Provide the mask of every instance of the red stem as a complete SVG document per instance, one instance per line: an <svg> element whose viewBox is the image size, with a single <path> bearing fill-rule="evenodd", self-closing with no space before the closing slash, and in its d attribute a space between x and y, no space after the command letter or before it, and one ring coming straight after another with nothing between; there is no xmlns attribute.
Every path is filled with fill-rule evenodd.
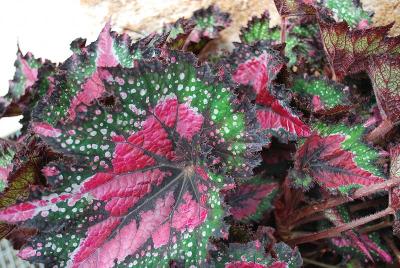
<svg viewBox="0 0 400 268"><path fill-rule="evenodd" d="M317 204L311 205L300 210L292 216L291 224L293 224L304 218L311 216L315 213L323 211L329 208L335 207L356 199L367 196L382 190L388 190L393 187L400 184L400 178L392 178L394 179L387 180L381 183L372 185L370 186L361 188L355 191L351 197L341 197L333 199L329 199L323 202Z"/></svg>
<svg viewBox="0 0 400 268"><path fill-rule="evenodd" d="M394 213L394 210L389 207L384 210L374 214L364 217L355 220L348 223L344 223L337 226L320 232L309 234L294 238L286 242L292 245L295 245L307 243L326 238L330 238L338 236L341 233L346 231L357 227L386 216Z"/></svg>

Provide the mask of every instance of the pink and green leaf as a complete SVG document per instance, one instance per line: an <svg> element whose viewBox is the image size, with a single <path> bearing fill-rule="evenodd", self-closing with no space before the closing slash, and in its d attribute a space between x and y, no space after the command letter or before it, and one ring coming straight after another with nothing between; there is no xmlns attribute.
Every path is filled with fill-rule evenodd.
<svg viewBox="0 0 400 268"><path fill-rule="evenodd" d="M88 46L84 47L84 40L81 40L80 45L73 49L74 54L62 64L59 67L58 73L63 77L62 81L58 81L53 90L52 97L41 102L38 109L44 116L46 122L55 124L60 121L65 121L74 120L78 112L88 107L105 92L104 85L101 85L101 81L107 74L96 69L99 67L113 67L119 64L125 67L132 67L134 60L137 56L131 45L131 39L126 35L119 35L111 31L111 26L108 22L101 32L97 40Z"/></svg>
<svg viewBox="0 0 400 268"><path fill-rule="evenodd" d="M365 130L363 126L359 125L348 127L342 124L334 125L327 125L320 123L314 126L315 130L314 134L305 140L296 153L294 167L290 173L290 177L294 186L308 190L315 182L323 188L334 194L350 194L354 190L363 187L367 187L376 183L383 182L385 179L380 170L375 164L375 162L379 156L378 152L369 147L361 141Z"/></svg>
<svg viewBox="0 0 400 268"><path fill-rule="evenodd" d="M20 115L24 110L24 106L26 101L24 97L32 91L31 87L35 84L38 79L38 75L39 69L43 66L44 62L40 59L37 59L29 52L23 55L19 47L17 53L17 58L14 64L16 69L13 80L10 80L9 85L9 91L5 96L0 98L0 116L9 116Z"/></svg>
<svg viewBox="0 0 400 268"><path fill-rule="evenodd" d="M284 94L285 90L274 86L273 81L284 66L284 63L280 57L278 52L270 48L264 40L250 45L242 44L238 44L230 57L231 61L227 66L232 70L232 77L234 81L242 85L252 87L252 92L247 93L249 98L255 98L256 106L257 121L265 132L267 138L275 137L285 142L309 135L310 131L309 127L301 121L299 117L294 113L288 104L288 96Z"/></svg>
<svg viewBox="0 0 400 268"><path fill-rule="evenodd" d="M279 184L271 179L266 179L261 176L257 176L253 178L245 181L234 189L227 193L225 200L230 207L230 212L235 220L244 222L257 221L261 220L272 208L272 203L278 192Z"/></svg>
<svg viewBox="0 0 400 268"><path fill-rule="evenodd" d="M95 103L67 122L52 125L38 120L42 115L47 120L47 112L38 115L32 125L33 130L56 151L70 156L74 162L55 161L46 167L47 180L53 186L43 198L12 206L0 211L0 219L9 223L23 223L28 226L32 225L39 229L39 233L20 253L21 257L36 262L68 264L72 267L119 267L151 265L167 266L170 260L184 261L185 265L202 265L205 261L209 237L218 236L224 227L223 221L224 213L219 192L226 184L231 183L230 176L237 174L251 173L256 157L249 146L255 146L249 138L252 134L247 131L246 110L233 106L234 96L229 85L223 82L218 82L207 66L195 67L196 62L190 55L170 52L167 64L156 59L139 61L134 69L102 68L95 72L108 72L108 76L100 81L106 95L113 96L115 105L105 106L100 102Z"/></svg>

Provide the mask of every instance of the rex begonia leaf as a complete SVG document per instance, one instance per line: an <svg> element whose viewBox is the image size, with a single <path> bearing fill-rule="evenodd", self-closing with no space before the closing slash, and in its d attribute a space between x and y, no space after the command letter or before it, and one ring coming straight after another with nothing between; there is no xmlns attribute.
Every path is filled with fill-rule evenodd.
<svg viewBox="0 0 400 268"><path fill-rule="evenodd" d="M107 106L97 102L68 122L51 125L45 122L35 121L32 125L37 134L54 149L71 157L74 162L56 161L47 166L47 178L52 187L42 199L21 203L0 211L0 220L12 223L23 223L28 226L34 226L40 231L19 254L23 258L33 262L42 262L52 265L75 267L166 267L171 259L187 265L201 266L205 260L210 236L218 236L223 226L224 212L219 192L225 184L232 182L230 176L249 174L256 162L253 149L259 150L262 145L255 145L250 139L252 135L247 130L246 111L233 106L234 97L228 84L218 81L207 65L197 67L194 59L188 54L170 52L169 62L163 62L157 59L138 61L132 69L118 67L97 69L109 73L106 79L101 81L105 94L112 95L116 104ZM42 114L36 114L36 120L41 118Z"/></svg>
<svg viewBox="0 0 400 268"><path fill-rule="evenodd" d="M281 16L291 16L310 15L315 15L316 10L313 5L315 1L316 0L274 0L275 5L278 11Z"/></svg>
<svg viewBox="0 0 400 268"><path fill-rule="evenodd" d="M0 116L9 116L20 115L23 111L22 102L25 95L35 83L38 79L38 72L40 68L44 63L41 59L37 59L29 52L23 55L19 47L17 53L17 58L14 64L16 69L13 80L10 80L9 85L9 91L5 96L0 98Z"/></svg>
<svg viewBox="0 0 400 268"><path fill-rule="evenodd" d="M397 56L383 56L373 57L370 59L367 71L372 83L375 95L382 109L381 113L382 117L386 117L388 119L393 123L398 123L400 120L400 109L399 105L400 99L400 54Z"/></svg>
<svg viewBox="0 0 400 268"><path fill-rule="evenodd" d="M297 248L293 249L284 243L280 242L273 245L272 247L273 257L270 252L266 252L264 244L262 240L255 240L257 241L252 241L245 244L234 243L230 243L228 248L225 250L220 250L213 258L215 267L236 268L301 268L303 263L300 253Z"/></svg>
<svg viewBox="0 0 400 268"><path fill-rule="evenodd" d="M272 209L272 203L278 192L279 184L275 181L271 179L267 179L260 175L245 181L234 189L227 193L225 199L228 205L230 205L230 212L234 219L244 222L254 221L258 221L262 219L266 213Z"/></svg>
<svg viewBox="0 0 400 268"><path fill-rule="evenodd" d="M280 29L276 26L272 28L270 26L270 17L268 11L266 11L259 17L255 16L248 22L246 27L241 28L240 38L242 43L251 44L258 41L280 41Z"/></svg>
<svg viewBox="0 0 400 268"><path fill-rule="evenodd" d="M328 60L338 79L343 79L344 76L364 71L367 69L368 62L370 57L380 55L387 53L392 54L399 54L400 39L387 37L388 32L393 24L383 26L364 29L360 29L351 30L347 22L341 22L337 23L333 22L325 22L319 19L319 24L323 43Z"/></svg>
<svg viewBox="0 0 400 268"><path fill-rule="evenodd" d="M294 25L288 33L287 35L285 49L285 54L289 59L288 66L296 65L299 58L303 57L309 59L309 55L315 50L307 40L317 34L317 29L315 25L307 24L301 24L299 25ZM268 11L266 11L259 17L253 17L248 23L246 27L241 29L241 33L240 38L242 43L251 44L258 41L268 41L275 45L280 43L280 29L278 25L270 29L270 20Z"/></svg>
<svg viewBox="0 0 400 268"><path fill-rule="evenodd" d="M219 32L228 27L231 21L229 13L222 12L216 5L212 5L206 9L201 9L194 12L192 17L188 19L182 18L173 23L165 25L162 33L160 37L161 39L164 35L167 49L175 49L193 52L193 53L198 54L210 41L219 37Z"/></svg>
<svg viewBox="0 0 400 268"><path fill-rule="evenodd" d="M314 134L305 140L296 152L294 167L289 174L293 184L297 187L308 189L313 183L317 183L323 188L334 194L350 194L354 190L363 187L367 187L376 183L383 182L385 179L380 170L375 164L375 162L379 156L378 152L364 144L362 140L365 129L362 125L354 125L350 127L343 124L333 125L327 125L319 123L314 126L315 130Z"/></svg>
<svg viewBox="0 0 400 268"><path fill-rule="evenodd" d="M273 136L279 139L283 142L290 140L295 140L299 137L309 136L310 132L309 127L295 114L287 103L287 97L283 88L277 88L273 85L273 81L285 64L279 55L278 51L271 49L266 41L261 41L251 45L243 44L236 44L236 48L230 56L227 64L232 72L232 77L234 81L242 85L251 86L253 90L248 94L251 99L255 96L257 120L261 127L266 133L267 138Z"/></svg>
<svg viewBox="0 0 400 268"><path fill-rule="evenodd" d="M352 27L357 27L360 23L367 22L367 23L371 22L371 18L370 14L362 9L361 5L360 5L359 1L353 0L323 0L322 3L325 7L332 11L335 16L341 21L345 21Z"/></svg>
<svg viewBox="0 0 400 268"><path fill-rule="evenodd" d="M354 230L348 230L339 237L331 239L331 243L335 246L335 249L343 254L349 254L355 257L360 257L363 261L366 257L371 261L382 261L388 263L392 263L392 257L388 252L385 246L383 246L380 238L379 233L375 232L368 234L360 234ZM350 222L352 219L350 212L346 206L338 206L338 207L329 209L324 212L325 216L335 225L339 225Z"/></svg>
<svg viewBox="0 0 400 268"><path fill-rule="evenodd" d="M220 31L224 29L230 25L231 21L229 13L223 12L215 5L212 5L206 9L201 9L194 12L193 17L196 26L195 27L191 34L190 39L191 42L199 43L203 39L214 39L218 37Z"/></svg>
<svg viewBox="0 0 400 268"><path fill-rule="evenodd" d="M318 113L326 113L344 111L349 109L351 104L347 96L344 91L346 87L345 85L337 83L326 78L319 78L315 77L309 78L302 78L300 77L295 79L293 83L292 90L309 99L309 103L311 104L311 111Z"/></svg>
<svg viewBox="0 0 400 268"><path fill-rule="evenodd" d="M61 75L63 79L58 79L54 86L51 98L43 100L40 104L45 121L51 124L55 124L59 121L65 121L74 120L78 112L85 109L89 106L105 92L104 85L101 85L102 77L106 75L96 68L101 67L113 67L119 64L125 67L133 67L133 62L137 55L133 49L130 38L126 35L119 35L111 31L111 26L108 22L101 32L97 40L86 47L83 45L73 48L74 54L58 67L57 75ZM77 46L73 42L72 47Z"/></svg>

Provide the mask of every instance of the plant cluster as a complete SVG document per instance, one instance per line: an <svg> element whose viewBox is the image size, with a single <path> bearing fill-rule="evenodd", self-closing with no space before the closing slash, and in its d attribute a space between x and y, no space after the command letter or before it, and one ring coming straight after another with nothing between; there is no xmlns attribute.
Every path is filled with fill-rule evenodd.
<svg viewBox="0 0 400 268"><path fill-rule="evenodd" d="M219 51L214 49L221 31L230 25L229 15L212 6L195 12L191 19L182 18L139 40L112 31L108 22L96 41L88 45L80 37L71 43L72 54L65 62L57 64L17 51L16 72L7 95L0 99L0 117L23 115L21 132L0 142L0 236L11 240L22 259L52 267L254 267L381 267L387 264L399 265L400 205L400 138L397 125L400 120L400 37L388 37L391 25L372 28L369 15L351 0L274 0L282 19L280 26L270 27L268 12L252 18L242 30L233 51Z"/></svg>

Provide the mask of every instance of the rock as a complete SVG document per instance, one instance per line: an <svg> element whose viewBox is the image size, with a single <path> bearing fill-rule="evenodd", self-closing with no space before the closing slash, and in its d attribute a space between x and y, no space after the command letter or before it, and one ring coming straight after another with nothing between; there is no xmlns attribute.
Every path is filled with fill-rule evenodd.
<svg viewBox="0 0 400 268"><path fill-rule="evenodd" d="M269 10L272 19L271 26L275 25L279 23L279 16L274 5L273 0L81 0L82 5L90 16L97 20L99 24L103 23L110 18L115 30L128 32L134 37L139 37L154 31L158 30L166 23L175 21L181 17L190 17L195 10L214 4L218 5L223 11L229 12L232 16L232 25L221 33L222 43L229 44L233 41L238 41L240 27L245 26L247 21L254 15L261 15L265 10ZM395 25L392 29L391 34L396 35L400 34L400 0L361 0L365 10L370 11L374 13L373 21L374 25L385 25L393 21L397 21Z"/></svg>
<svg viewBox="0 0 400 268"><path fill-rule="evenodd" d="M363 7L366 11L371 11L374 13L373 20L373 24L377 26L387 25L392 22L396 22L391 30L390 34L393 36L400 35L400 0L361 0Z"/></svg>

